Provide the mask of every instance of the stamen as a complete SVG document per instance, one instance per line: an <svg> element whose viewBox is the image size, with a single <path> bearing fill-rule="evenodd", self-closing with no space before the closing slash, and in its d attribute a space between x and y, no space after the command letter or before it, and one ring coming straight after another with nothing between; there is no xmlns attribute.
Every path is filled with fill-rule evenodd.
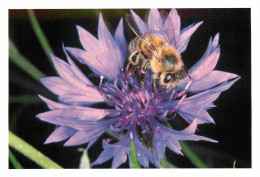
<svg viewBox="0 0 260 177"><path fill-rule="evenodd" d="M184 90L177 94L177 98L181 96L186 93L186 92L191 84L193 80L189 75L189 77L190 79Z"/></svg>
<svg viewBox="0 0 260 177"><path fill-rule="evenodd" d="M182 102L186 97L187 95L186 94L182 96L182 97L175 108L169 111L169 114L176 112L179 108L179 107Z"/></svg>
<svg viewBox="0 0 260 177"><path fill-rule="evenodd" d="M105 141L108 143L110 143L118 138L121 132L117 132L113 138L109 138Z"/></svg>
<svg viewBox="0 0 260 177"><path fill-rule="evenodd" d="M101 88L101 87L104 77L105 76L101 75L100 78L99 88Z"/></svg>

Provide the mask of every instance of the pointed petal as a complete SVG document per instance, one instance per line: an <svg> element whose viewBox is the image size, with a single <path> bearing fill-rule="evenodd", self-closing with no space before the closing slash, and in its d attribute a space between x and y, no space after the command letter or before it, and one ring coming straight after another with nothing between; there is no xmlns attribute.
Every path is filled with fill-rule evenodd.
<svg viewBox="0 0 260 177"><path fill-rule="evenodd" d="M119 71L120 69L118 60L117 55L118 54L117 51L119 48L118 44L117 46L111 34L105 24L101 13L100 12L99 20L98 33L100 49L102 50L103 54L105 54L108 56L103 58L103 62L106 62L106 65L110 66L111 68Z"/></svg>
<svg viewBox="0 0 260 177"><path fill-rule="evenodd" d="M109 144L105 141L103 141L103 146L104 150L100 155L96 161L91 164L91 166L95 165L100 164L108 160L113 157L112 168L116 168L126 161L127 157L127 156L130 152L130 147L129 149L130 143L130 135L129 130L126 135L118 142L114 144Z"/></svg>
<svg viewBox="0 0 260 177"><path fill-rule="evenodd" d="M240 79L240 77L237 78L231 81L222 83L222 84L217 87L214 88L201 93L195 95L186 99L181 103L184 104L189 104L191 105L192 103L205 104L209 104L211 102L215 101L218 97L220 93L230 88L234 83Z"/></svg>
<svg viewBox="0 0 260 177"><path fill-rule="evenodd" d="M89 125L84 125L92 121L96 121L104 117L108 114L111 113L111 110L98 109L83 107L69 107L71 108L54 110L38 114L39 115L35 116L42 120L53 124L59 125L68 126L81 130L87 127Z"/></svg>
<svg viewBox="0 0 260 177"><path fill-rule="evenodd" d="M88 106L92 104L97 103L104 102L104 100L102 96L100 95L98 91L94 91L96 92L86 93L85 95L69 94L63 95L58 97L59 102L69 104L67 105L80 106Z"/></svg>
<svg viewBox="0 0 260 177"><path fill-rule="evenodd" d="M138 138L136 127L136 126L129 131L132 131L133 135L133 141L137 157L138 160L140 164L141 165L146 168L149 168L149 161L155 165L156 167L161 168L161 166L160 164L154 156L151 151L150 151L145 147L142 144Z"/></svg>
<svg viewBox="0 0 260 177"><path fill-rule="evenodd" d="M71 95L75 95L74 99L76 103L77 100L81 101L80 100L82 95L84 97L86 101L93 102L99 102L103 100L102 96L100 94L97 90L92 87L86 86L72 85L61 78L59 77L47 77L39 80L51 91L57 95L63 96L65 97ZM79 96L79 98L76 97Z"/></svg>
<svg viewBox="0 0 260 177"><path fill-rule="evenodd" d="M52 110L58 109L67 108L67 105L62 105L64 104L57 103L44 97L40 95L38 95L40 99L44 101L51 110Z"/></svg>
<svg viewBox="0 0 260 177"><path fill-rule="evenodd" d="M163 27L163 23L160 13L159 13L158 9L151 9L149 14L148 21L148 25L151 32L156 32L161 31L161 30Z"/></svg>
<svg viewBox="0 0 260 177"><path fill-rule="evenodd" d="M169 14L167 20L166 18L165 25L164 23L165 28L171 29L172 27L174 30L175 36L175 40L177 41L179 37L181 24L180 21L180 16L179 16L177 11L175 10L177 9L172 9Z"/></svg>
<svg viewBox="0 0 260 177"><path fill-rule="evenodd" d="M63 46L63 50L66 56L71 68L72 72L76 75L79 80L88 85L93 85L89 79L85 76L77 66L70 57L65 49L64 44Z"/></svg>
<svg viewBox="0 0 260 177"><path fill-rule="evenodd" d="M127 154L129 153L129 148L122 148L118 150L117 149L117 154L116 152L112 162L112 168L116 168L120 166L121 164L126 162L127 158Z"/></svg>
<svg viewBox="0 0 260 177"><path fill-rule="evenodd" d="M231 73L214 70L205 76L197 80L194 80L188 89L188 92L191 93L199 93L210 89L226 81L239 77L238 75Z"/></svg>
<svg viewBox="0 0 260 177"><path fill-rule="evenodd" d="M127 57L127 46L125 37L124 32L123 20L122 17L119 23L115 33L115 37L114 37L116 42L119 47L120 50L117 52L119 52L118 57L117 57L120 69L123 69L124 68L124 64Z"/></svg>
<svg viewBox="0 0 260 177"><path fill-rule="evenodd" d="M176 136L178 139L179 140L185 140L200 141L200 140L212 142L216 143L219 142L210 138L205 137L197 135L195 135L195 132L197 128L197 119L194 119L192 123L186 128L184 130L180 131L179 132Z"/></svg>
<svg viewBox="0 0 260 177"><path fill-rule="evenodd" d="M143 21L135 12L131 10L132 15L136 23L140 33L143 34L147 33L148 31L148 27L147 26Z"/></svg>
<svg viewBox="0 0 260 177"><path fill-rule="evenodd" d="M179 52L180 53L184 52L186 49L189 41L192 35L196 30L203 22L201 22L197 23L197 24L193 26L194 25L191 25L182 30L177 42L177 49Z"/></svg>
<svg viewBox="0 0 260 177"><path fill-rule="evenodd" d="M54 65L56 69L56 70L62 78L63 79L67 82L79 88L84 89L86 88L86 83L82 82L83 81L79 78L77 76L72 69L70 65L65 62L57 57L53 55L51 55L51 57L53 61ZM90 82L89 80L88 83Z"/></svg>
<svg viewBox="0 0 260 177"><path fill-rule="evenodd" d="M210 107L207 107L214 101L218 98L222 91L224 91L230 88L239 78L233 80L232 81L223 83L219 86L204 92L197 94L186 99L185 98L177 111L184 119L190 123L196 118L198 119L198 124L207 123L214 123L214 121L211 116L210 116L206 110Z"/></svg>
<svg viewBox="0 0 260 177"><path fill-rule="evenodd" d="M89 52L87 52L81 49L70 47L65 47L65 51L66 50L71 54L80 62L83 64L84 64L88 65L91 70L96 73L100 75L102 75L106 76L105 73L108 69L102 62L98 60L101 57L97 57L94 52L93 54L92 52L92 56Z"/></svg>
<svg viewBox="0 0 260 177"><path fill-rule="evenodd" d="M92 168L92 166L101 164L107 161L113 157L114 155L114 153L115 149L106 149L103 151L102 152L97 159L97 160L92 163L91 166ZM103 144L106 143L103 139Z"/></svg>
<svg viewBox="0 0 260 177"><path fill-rule="evenodd" d="M87 147L86 150L90 150L89 149L98 139L99 138L95 138L93 139L89 142Z"/></svg>
<svg viewBox="0 0 260 177"><path fill-rule="evenodd" d="M195 70L201 65L206 61L204 60L208 60L208 56L211 55L218 46L219 36L219 34L216 34L212 42L212 38L210 38L208 46L204 54L198 62L189 69L189 73L195 72L193 71Z"/></svg>
<svg viewBox="0 0 260 177"><path fill-rule="evenodd" d="M108 79L113 80L115 80L117 77L119 73L119 69L117 67L113 62L111 59L110 52L114 52L112 51L114 50L110 51L105 48L106 47L103 43L103 45L100 45L99 52L95 52L91 53L85 51L77 48L68 47L64 48L71 54L80 62L84 64L87 64L91 70L97 74L101 75Z"/></svg>
<svg viewBox="0 0 260 177"><path fill-rule="evenodd" d="M62 95L67 93L70 92L71 92L72 87L66 82L61 78L59 77L48 77L40 79L41 83L51 91L56 94L58 95Z"/></svg>
<svg viewBox="0 0 260 177"><path fill-rule="evenodd" d="M153 140L153 147L155 156L160 162L163 157L165 153L165 149L166 143L164 140L165 140L165 137L161 137L165 135L166 134L161 133L160 129L158 132L154 133Z"/></svg>
<svg viewBox="0 0 260 177"><path fill-rule="evenodd" d="M181 132L185 134L194 134L196 132L197 124L197 119L195 118L189 126L183 130Z"/></svg>
<svg viewBox="0 0 260 177"><path fill-rule="evenodd" d="M47 139L44 144L46 144L54 142L59 142L64 140L68 138L77 132L77 130L66 126L61 126L57 128L52 132L52 133Z"/></svg>
<svg viewBox="0 0 260 177"><path fill-rule="evenodd" d="M105 131L104 128L105 127L99 127L101 128L97 128L90 131L84 131L86 130L79 131L72 136L64 145L65 146L72 146L84 144L89 142L90 141L95 139L95 140L101 136L104 132ZM105 128L106 130L108 127Z"/></svg>
<svg viewBox="0 0 260 177"><path fill-rule="evenodd" d="M198 119L197 123L200 124L207 123L211 123L215 124L215 121L214 120L209 114L206 110L201 109L197 110L199 109L195 107L191 110L184 109L180 110L180 109L177 111L186 121L190 123L196 118ZM193 111L195 112L190 112Z"/></svg>
<svg viewBox="0 0 260 177"><path fill-rule="evenodd" d="M203 63L202 63L195 69L191 72L190 73L191 77L195 80L207 75L208 74L214 69L218 61L220 54L220 49L221 48L217 47L214 52L211 53Z"/></svg>
<svg viewBox="0 0 260 177"><path fill-rule="evenodd" d="M99 44L97 39L91 34L83 28L80 26L78 25L76 26L78 31L80 41L83 47L86 51L95 51L97 47Z"/></svg>

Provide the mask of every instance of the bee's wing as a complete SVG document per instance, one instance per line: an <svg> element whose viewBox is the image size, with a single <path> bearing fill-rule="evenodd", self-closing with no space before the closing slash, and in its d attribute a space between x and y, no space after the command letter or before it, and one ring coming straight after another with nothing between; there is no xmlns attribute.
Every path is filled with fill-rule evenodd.
<svg viewBox="0 0 260 177"><path fill-rule="evenodd" d="M128 24L131 29L136 35L137 36L141 39L145 40L144 37L145 34L144 33L142 34L139 29L138 26L141 26L141 24L137 24L137 23L134 18L131 14L126 14L125 16L127 24Z"/></svg>
<svg viewBox="0 0 260 177"><path fill-rule="evenodd" d="M159 60L159 58L158 53L152 38L150 31L149 31L147 27L144 32L140 32L139 27L143 25L139 24L136 23L138 23L131 14L126 14L128 15L125 15L126 20L128 24L131 29L136 35L137 36L146 43L148 44L148 47L155 57L155 58Z"/></svg>
<svg viewBox="0 0 260 177"><path fill-rule="evenodd" d="M164 25L163 26L163 34L169 44L173 44L176 48L176 41L175 34L174 25L170 23L173 21L173 20L171 16L170 17L167 11L163 10L159 12L161 13L160 14ZM165 25L166 19L168 23L169 23L171 24L167 26Z"/></svg>

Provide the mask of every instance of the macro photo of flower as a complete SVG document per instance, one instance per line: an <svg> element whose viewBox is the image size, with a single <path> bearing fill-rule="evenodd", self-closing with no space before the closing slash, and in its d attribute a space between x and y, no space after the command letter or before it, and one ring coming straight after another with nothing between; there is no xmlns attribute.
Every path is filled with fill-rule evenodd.
<svg viewBox="0 0 260 177"><path fill-rule="evenodd" d="M153 9L116 9L40 10L9 10L9 134L9 168L251 168L251 96L250 9ZM38 159L32 154L41 153ZM24 144L23 148L18 148L18 143Z"/></svg>

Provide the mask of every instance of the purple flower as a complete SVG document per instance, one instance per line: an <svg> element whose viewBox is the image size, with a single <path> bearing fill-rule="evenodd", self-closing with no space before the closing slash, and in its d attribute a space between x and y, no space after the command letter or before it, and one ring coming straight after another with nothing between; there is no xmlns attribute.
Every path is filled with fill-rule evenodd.
<svg viewBox="0 0 260 177"><path fill-rule="evenodd" d="M136 75L128 76L124 70L124 66L127 55L127 44L125 39L122 18L113 37L108 30L100 13L97 39L81 27L77 26L79 36L83 49L68 47L64 48L68 63L52 55L51 56L59 77L48 77L40 80L47 88L58 96L58 103L41 96L39 96L49 107L50 111L38 114L38 118L57 126L45 143L59 142L68 139L64 146L74 146L88 143L88 148L92 146L105 131L110 130L116 135L111 139L103 140L103 151L92 165L100 164L112 158L112 168L117 168L129 158L130 162L130 142L133 141L139 163L144 167L149 167L149 162L160 168L160 161L164 155L166 146L177 154L183 155L179 141L189 140L196 141L202 140L213 142L217 141L195 134L198 124L207 123L214 123L213 119L206 111L214 106L213 102L219 97L221 92L226 90L239 79L238 75L230 73L214 70L220 54L220 48L218 44L219 34L209 41L208 48L203 56L189 71L192 81L186 92L188 96L184 94L185 89L190 80L188 76L178 84L178 89L174 88L165 90L160 88L158 92L153 92L152 83L152 73L148 70L143 89ZM163 21L157 9L152 9L149 14L148 26L132 11L131 12L138 26L140 32L144 33L148 30L154 34L167 35L168 43L177 49L180 54L185 51L191 36L202 22L187 27L181 30L180 17L175 9L171 10L168 17ZM70 57L70 55L89 67L94 73L104 79L103 83L97 86L93 85L89 79L82 73ZM181 131L174 130L169 126L172 119L177 114L184 118L190 125ZM95 103L106 103L107 107L101 108ZM170 28L174 28L174 33L164 30ZM118 139L119 135L123 135L123 139Z"/></svg>

